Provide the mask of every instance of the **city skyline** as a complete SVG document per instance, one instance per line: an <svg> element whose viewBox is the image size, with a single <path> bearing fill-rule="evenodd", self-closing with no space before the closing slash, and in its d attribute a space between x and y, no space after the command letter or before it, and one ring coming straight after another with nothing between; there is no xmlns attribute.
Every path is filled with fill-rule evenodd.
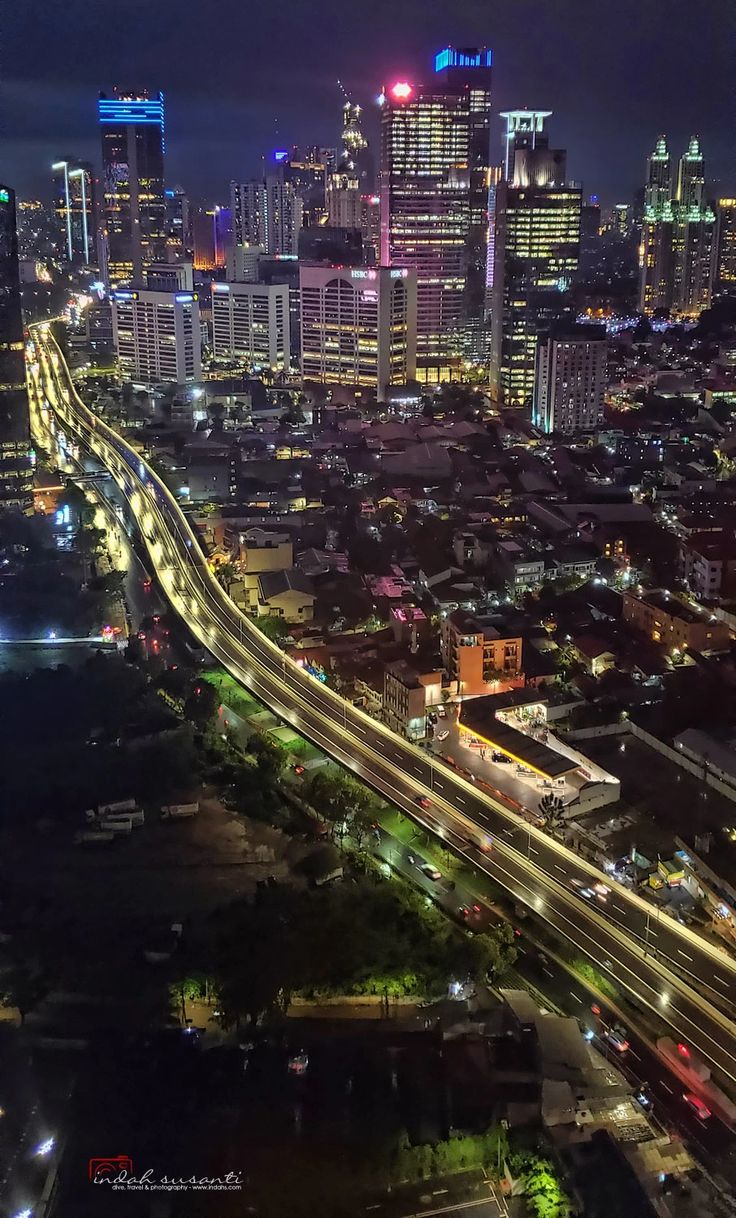
<svg viewBox="0 0 736 1218"><path fill-rule="evenodd" d="M192 5L174 5L162 0L153 18L146 8L145 39L134 8L94 30L77 0L61 10L39 0L35 5L7 13L5 34L4 173L22 196L49 193L50 163L68 156L100 163L94 111L98 92L115 86L163 90L167 97L167 179L181 183L196 198L225 201L228 181L258 172L259 158L274 147L308 143L339 144L342 98L338 76L353 99L365 107L366 132L375 148L379 113L374 101L382 84L404 78L418 81L430 74L432 53L442 45L489 45L494 55L494 115L508 106L551 108L569 151L571 176L607 204L627 200L642 181L641 166L658 131L667 130L673 145L684 143L694 131L701 137L714 193L731 194L735 184L729 158L731 133L722 121L736 82L736 69L726 53L735 16L722 0L713 0L698 29L698 60L709 62L708 80L696 91L683 86L692 72L692 10L679 3L668 10L666 47L658 13L642 13L628 0L613 13L597 13L572 0L561 14L538 2L498 5L491 18L470 3L458 12L441 3L429 15L413 2L394 10L355 11L341 21L331 3L323 6L323 20L317 24L295 6L276 24L269 14L247 14L230 0L217 0L204 27ZM501 161L501 118L492 125L492 157ZM55 52L63 44L74 47L74 74L70 81L69 59ZM34 44L40 19L45 32L41 46Z"/></svg>

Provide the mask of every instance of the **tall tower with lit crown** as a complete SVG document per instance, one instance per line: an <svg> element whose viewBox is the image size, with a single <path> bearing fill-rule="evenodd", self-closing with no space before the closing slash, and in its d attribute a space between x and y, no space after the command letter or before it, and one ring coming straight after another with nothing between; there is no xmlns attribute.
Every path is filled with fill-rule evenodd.
<svg viewBox="0 0 736 1218"><path fill-rule="evenodd" d="M98 102L98 119L101 133L103 176L103 212L101 268L111 283L142 283L145 266L164 260L167 240L166 208L164 186L164 99L161 93L151 97L147 92L121 91L115 89L111 98L101 93Z"/></svg>
<svg viewBox="0 0 736 1218"><path fill-rule="evenodd" d="M676 183L673 179L672 163L665 136L660 136L647 162L647 175L640 261L640 309L650 314L658 310L671 310L684 316L697 316L710 302L714 271L715 234L715 214L706 197L704 161L697 136L691 137L688 148L679 161Z"/></svg>
<svg viewBox="0 0 736 1218"><path fill-rule="evenodd" d="M493 250L494 261L491 284L491 380L499 400L508 405L524 407L531 403L534 390L538 342L553 324L570 313L570 289L579 264L582 194L580 186L567 180L566 151L550 147L545 125L548 111L510 111L502 115L507 124L505 166L507 174L495 187Z"/></svg>
<svg viewBox="0 0 736 1218"><path fill-rule="evenodd" d="M423 86L400 80L382 91L380 192L381 220L381 263L415 268L417 276L417 374L420 380L435 382L453 377L464 356L477 356L482 345L488 239L488 192L490 176L490 126L492 55L486 48L445 48L435 56L433 79Z"/></svg>

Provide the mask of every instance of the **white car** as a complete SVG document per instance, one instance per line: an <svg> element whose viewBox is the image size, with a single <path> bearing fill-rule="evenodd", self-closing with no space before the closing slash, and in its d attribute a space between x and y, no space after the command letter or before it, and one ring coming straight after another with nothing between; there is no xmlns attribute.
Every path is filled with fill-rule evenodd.
<svg viewBox="0 0 736 1218"><path fill-rule="evenodd" d="M435 738L438 742L442 742L448 738L450 734L449 730L445 730L437 731L435 734Z"/></svg>

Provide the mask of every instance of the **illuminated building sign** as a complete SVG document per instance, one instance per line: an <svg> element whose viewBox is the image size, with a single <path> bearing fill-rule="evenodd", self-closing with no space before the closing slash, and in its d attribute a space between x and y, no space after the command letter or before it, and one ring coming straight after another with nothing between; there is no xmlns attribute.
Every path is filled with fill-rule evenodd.
<svg viewBox="0 0 736 1218"><path fill-rule="evenodd" d="M113 299L125 301L138 299L138 293L130 291L118 291L113 293Z"/></svg>
<svg viewBox="0 0 736 1218"><path fill-rule="evenodd" d="M6 189L0 189L0 203L9 203L10 201L9 191Z"/></svg>
<svg viewBox="0 0 736 1218"><path fill-rule="evenodd" d="M390 277L395 279L400 278L406 278L408 275L408 271L405 267L400 269L390 269Z"/></svg>
<svg viewBox="0 0 736 1218"><path fill-rule="evenodd" d="M461 49L446 47L435 55L435 71L439 72L446 68L453 67L492 67L492 52L485 48Z"/></svg>
<svg viewBox="0 0 736 1218"><path fill-rule="evenodd" d="M287 150L275 150L273 154L274 160L279 163L283 162L287 160L289 155Z"/></svg>
<svg viewBox="0 0 736 1218"><path fill-rule="evenodd" d="M356 279L365 279L372 280L376 279L377 275L376 271L372 270L351 270L351 278Z"/></svg>
<svg viewBox="0 0 736 1218"><path fill-rule="evenodd" d="M228 293L230 290L229 284L213 283L212 288L213 292L220 293Z"/></svg>
<svg viewBox="0 0 736 1218"><path fill-rule="evenodd" d="M175 295L175 301L178 303L191 303L197 299L197 295L190 293L179 293Z"/></svg>

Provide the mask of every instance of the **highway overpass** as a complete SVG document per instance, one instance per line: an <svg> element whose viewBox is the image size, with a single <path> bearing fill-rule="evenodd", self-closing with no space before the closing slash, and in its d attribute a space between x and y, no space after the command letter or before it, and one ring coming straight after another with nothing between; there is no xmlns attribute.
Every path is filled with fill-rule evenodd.
<svg viewBox="0 0 736 1218"><path fill-rule="evenodd" d="M475 866L483 870L516 901L528 906L642 1007L651 1009L704 1057L723 1080L736 1087L736 1025L726 1012L736 1010L736 962L716 945L667 917L659 917L657 909L595 868L450 769L368 717L294 663L234 605L210 570L198 541L174 497L138 452L85 406L75 391L68 367L50 331L42 324L33 327L28 370L37 408L55 428L75 437L110 473L125 496L170 603L219 662L278 715L411 816L447 838ZM605 903L584 901L572 883L576 880L612 889ZM432 801L427 815L417 806L420 796Z"/></svg>

